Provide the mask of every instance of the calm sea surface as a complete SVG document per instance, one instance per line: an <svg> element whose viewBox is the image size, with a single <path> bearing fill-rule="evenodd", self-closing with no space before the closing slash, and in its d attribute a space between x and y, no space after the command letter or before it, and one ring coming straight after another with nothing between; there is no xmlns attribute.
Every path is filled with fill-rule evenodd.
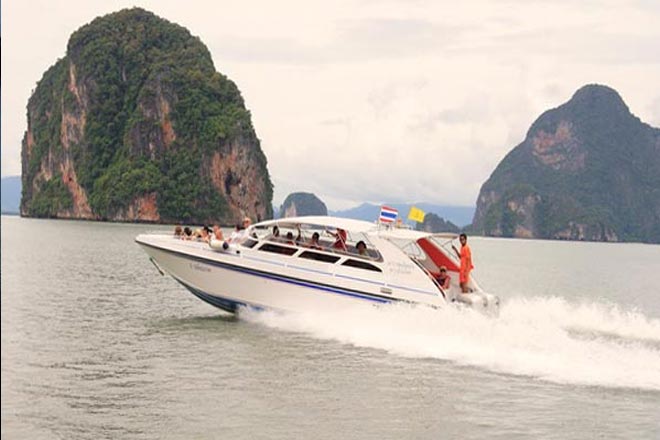
<svg viewBox="0 0 660 440"><path fill-rule="evenodd" d="M483 239L471 238L477 278L484 288L502 297L501 317L493 319L454 310L438 311L398 306L339 315L303 315L283 317L267 313L246 313L235 319L193 297L169 277L161 277L132 239L152 226L24 219L3 215L1 243L2 393L2 438L61 439L429 439L457 438L466 439L660 439L660 246Z"/></svg>

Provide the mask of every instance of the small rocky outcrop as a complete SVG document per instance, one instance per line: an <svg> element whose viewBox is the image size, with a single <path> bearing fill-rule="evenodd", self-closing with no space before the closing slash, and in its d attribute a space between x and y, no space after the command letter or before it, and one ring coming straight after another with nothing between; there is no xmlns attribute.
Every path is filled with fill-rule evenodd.
<svg viewBox="0 0 660 440"><path fill-rule="evenodd" d="M541 115L530 128L524 141L510 152L500 163L481 189L471 231L493 236L601 241L636 241L660 243L660 129L649 126L633 115L617 92L609 87L598 85L588 85L578 90L568 102Z"/></svg>
<svg viewBox="0 0 660 440"><path fill-rule="evenodd" d="M204 223L214 221L232 223L246 215L258 220L272 217L272 186L265 157L239 90L231 80L216 71L207 46L185 29L138 7L103 16L80 28L70 37L65 58L58 60L44 75L27 103L28 127L22 144L22 185L21 214L25 216L125 221Z"/></svg>
<svg viewBox="0 0 660 440"><path fill-rule="evenodd" d="M318 197L311 193L299 192L289 194L283 203L280 208L280 217L313 216L324 216L328 214L326 205Z"/></svg>
<svg viewBox="0 0 660 440"><path fill-rule="evenodd" d="M416 230L426 232L434 233L445 232L456 233L460 232L460 228L456 225L449 221L433 213L426 213L424 217L424 223L416 223Z"/></svg>

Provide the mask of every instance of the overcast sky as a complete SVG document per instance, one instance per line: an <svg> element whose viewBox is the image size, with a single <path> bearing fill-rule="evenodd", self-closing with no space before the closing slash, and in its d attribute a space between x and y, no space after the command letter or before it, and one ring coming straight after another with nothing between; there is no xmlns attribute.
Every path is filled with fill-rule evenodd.
<svg viewBox="0 0 660 440"><path fill-rule="evenodd" d="M347 208L363 201L380 202L426 201L439 204L474 205L481 185L506 153L523 140L527 129L542 112L566 102L579 87L592 82L615 87L635 115L656 127L660 126L660 0L574 0L422 1L351 0L347 1L169 1L11 0L2 2L2 176L20 174L20 145L26 126L26 100L46 69L65 54L68 37L78 28L101 15L138 5L186 28L209 47L217 70L229 76L240 88L266 155L275 189L274 201L277 205L292 191L311 191L321 197L331 209Z"/></svg>

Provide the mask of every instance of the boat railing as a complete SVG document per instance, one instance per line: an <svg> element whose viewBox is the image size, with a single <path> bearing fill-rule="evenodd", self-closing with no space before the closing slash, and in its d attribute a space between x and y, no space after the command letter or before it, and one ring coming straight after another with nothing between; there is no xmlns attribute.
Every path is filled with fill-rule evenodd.
<svg viewBox="0 0 660 440"><path fill-rule="evenodd" d="M172 230L158 229L150 229L143 233L149 235L170 235L175 238L174 232Z"/></svg>

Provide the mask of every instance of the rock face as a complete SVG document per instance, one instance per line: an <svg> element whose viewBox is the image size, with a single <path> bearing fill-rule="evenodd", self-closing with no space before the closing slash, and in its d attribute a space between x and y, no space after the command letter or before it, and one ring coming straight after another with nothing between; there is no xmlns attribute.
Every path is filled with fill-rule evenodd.
<svg viewBox="0 0 660 440"><path fill-rule="evenodd" d="M45 73L28 102L28 128L22 144L22 172L23 194L20 213L25 216L92 219L97 220L200 223L214 222L233 223L246 214L256 221L272 217L272 188L266 161L239 90L231 80L216 71L206 46L185 29L137 7L98 18L76 31L69 39L66 56L58 61Z"/></svg>
<svg viewBox="0 0 660 440"><path fill-rule="evenodd" d="M328 214L326 205L317 197L313 193L297 192L289 194L283 203L280 209L280 217L282 218L286 217L305 216L317 215L324 216Z"/></svg>
<svg viewBox="0 0 660 440"><path fill-rule="evenodd" d="M424 218L424 223L416 223L416 230L421 231L433 233L445 232L458 233L460 230L460 228L451 222L446 220L439 216L433 213L427 213Z"/></svg>
<svg viewBox="0 0 660 440"><path fill-rule="evenodd" d="M610 88L598 85L588 85L578 90L568 102L557 108L547 111L534 122L525 139L504 158L481 188L472 227L473 232L496 236L602 241L638 241L660 243L660 130L642 122L632 114L617 92Z"/></svg>

